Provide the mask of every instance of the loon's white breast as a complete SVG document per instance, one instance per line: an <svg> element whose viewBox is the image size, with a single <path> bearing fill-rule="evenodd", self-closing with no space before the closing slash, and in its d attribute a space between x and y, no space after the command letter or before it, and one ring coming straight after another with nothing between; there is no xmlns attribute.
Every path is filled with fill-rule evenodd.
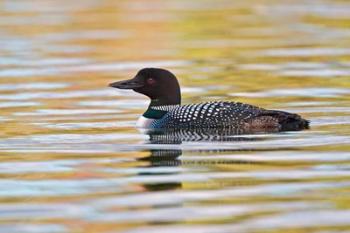
<svg viewBox="0 0 350 233"><path fill-rule="evenodd" d="M154 119L147 118L143 116L140 116L136 124L136 127L141 128L150 128L151 125L154 120Z"/></svg>

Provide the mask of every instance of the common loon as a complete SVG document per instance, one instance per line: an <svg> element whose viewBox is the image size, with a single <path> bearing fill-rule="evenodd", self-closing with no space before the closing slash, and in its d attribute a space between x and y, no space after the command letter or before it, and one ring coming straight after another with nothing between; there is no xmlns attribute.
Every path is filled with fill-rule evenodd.
<svg viewBox="0 0 350 233"><path fill-rule="evenodd" d="M167 70L158 68L144 68L138 72L134 78L109 84L110 87L122 89L130 89L147 96L151 99L150 105L146 111L139 119L137 123L137 127L149 129L195 129L202 128L232 129L242 132L248 132L267 131L271 132L286 131L293 131L307 129L309 128L309 121L302 118L298 115L282 111L273 110L269 110L247 104L236 102L218 101L184 105L181 105L181 94L179 84L175 75Z"/></svg>

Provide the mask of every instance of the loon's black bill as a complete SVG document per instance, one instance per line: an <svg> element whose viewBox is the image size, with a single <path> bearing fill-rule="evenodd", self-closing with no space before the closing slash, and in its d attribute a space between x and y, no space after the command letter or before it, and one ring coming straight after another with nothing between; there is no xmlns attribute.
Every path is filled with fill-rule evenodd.
<svg viewBox="0 0 350 233"><path fill-rule="evenodd" d="M143 84L139 82L134 80L135 79L129 79L131 80L117 81L119 82L110 83L109 86L112 87L122 89L132 89L139 88L143 86Z"/></svg>

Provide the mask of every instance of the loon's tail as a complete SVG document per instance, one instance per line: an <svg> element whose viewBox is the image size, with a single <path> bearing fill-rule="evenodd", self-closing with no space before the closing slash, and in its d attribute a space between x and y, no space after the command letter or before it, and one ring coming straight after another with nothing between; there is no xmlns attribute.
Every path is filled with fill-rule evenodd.
<svg viewBox="0 0 350 233"><path fill-rule="evenodd" d="M268 116L273 117L273 118L278 120L278 122L281 126L280 131L296 131L305 129L309 129L309 125L310 123L308 120L304 119L299 115L282 111L272 110L265 110L259 115L262 116Z"/></svg>

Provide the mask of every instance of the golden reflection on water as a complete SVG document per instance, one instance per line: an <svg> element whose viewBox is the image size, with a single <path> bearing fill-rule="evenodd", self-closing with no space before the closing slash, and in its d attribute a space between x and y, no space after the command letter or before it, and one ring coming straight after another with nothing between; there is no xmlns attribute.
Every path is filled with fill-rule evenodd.
<svg viewBox="0 0 350 233"><path fill-rule="evenodd" d="M350 45L349 41L350 6L347 1L201 1L95 1L18 1L2 0L0 16L0 109L0 232L17 232L271 232L350 232L349 188L350 134ZM173 71L180 79L184 103L207 101L217 99L246 102L268 108L285 110L299 113L312 121L310 131L265 135L242 135L224 140L176 138L157 140L135 130L134 123L147 105L147 99L134 93L108 89L107 83L131 77L141 68L148 66L164 67Z"/></svg>

